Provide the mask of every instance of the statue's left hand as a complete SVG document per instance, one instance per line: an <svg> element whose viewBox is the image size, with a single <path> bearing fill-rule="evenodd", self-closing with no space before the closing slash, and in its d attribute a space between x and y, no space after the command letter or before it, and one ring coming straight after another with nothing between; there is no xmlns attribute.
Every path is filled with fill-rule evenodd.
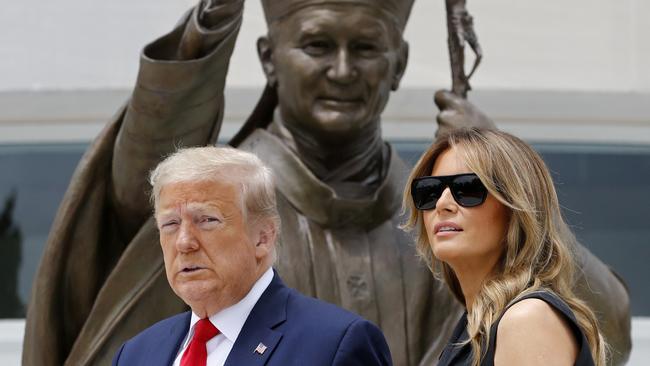
<svg viewBox="0 0 650 366"><path fill-rule="evenodd" d="M199 16L199 20L202 26L208 29L213 29L221 25L220 23L225 19L241 14L241 10L244 2L243 0L200 0L198 4Z"/></svg>
<svg viewBox="0 0 650 366"><path fill-rule="evenodd" d="M496 126L492 120L476 106L467 100L447 90L440 90L435 93L434 100L440 111L437 117L438 128L436 136L455 128L467 127L496 128Z"/></svg>

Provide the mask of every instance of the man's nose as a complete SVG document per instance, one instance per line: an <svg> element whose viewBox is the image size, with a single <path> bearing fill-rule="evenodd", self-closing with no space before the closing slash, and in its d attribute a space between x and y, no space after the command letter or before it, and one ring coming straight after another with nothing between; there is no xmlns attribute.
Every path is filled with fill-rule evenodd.
<svg viewBox="0 0 650 366"><path fill-rule="evenodd" d="M438 211L444 211L453 212L457 211L458 207L449 187L446 187L443 191L440 197L436 203L435 209Z"/></svg>
<svg viewBox="0 0 650 366"><path fill-rule="evenodd" d="M329 68L327 74L328 78L333 81L339 83L344 84L349 83L355 80L358 75L358 72L354 64L351 56L348 50L342 49L337 52L332 64Z"/></svg>
<svg viewBox="0 0 650 366"><path fill-rule="evenodd" d="M190 252L198 249L198 241L196 236L194 232L194 225L190 222L185 221L181 223L176 241L177 250L180 252Z"/></svg>

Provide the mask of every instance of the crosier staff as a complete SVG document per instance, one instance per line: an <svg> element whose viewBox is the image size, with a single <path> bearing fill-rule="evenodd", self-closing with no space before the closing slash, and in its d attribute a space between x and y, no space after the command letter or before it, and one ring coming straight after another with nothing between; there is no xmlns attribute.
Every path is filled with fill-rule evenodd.
<svg viewBox="0 0 650 366"><path fill-rule="evenodd" d="M446 0L447 25L448 29L448 44L452 76L452 87L450 91L444 90L439 90L435 93L434 101L440 112L436 117L438 127L435 134L439 136L453 129L474 127L483 128L497 128L493 121L478 108L467 100L467 92L472 89L468 81L477 68L482 58L482 50L479 44L473 25L473 19L466 9L466 0ZM476 57L470 73L466 75L465 68L465 43L469 44Z"/></svg>
<svg viewBox="0 0 650 366"><path fill-rule="evenodd" d="M473 19L466 9L466 0L446 0L446 5L448 36L448 45L450 58L452 77L452 92L458 96L467 99L467 93L471 88L469 80L477 68L482 58L482 50L473 26ZM465 43L469 44L476 57L470 73L466 75L464 66L465 60Z"/></svg>

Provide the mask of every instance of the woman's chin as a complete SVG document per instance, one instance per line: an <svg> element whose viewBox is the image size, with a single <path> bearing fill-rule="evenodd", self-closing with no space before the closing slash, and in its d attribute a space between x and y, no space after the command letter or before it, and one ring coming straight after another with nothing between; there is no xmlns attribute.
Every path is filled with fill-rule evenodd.
<svg viewBox="0 0 650 366"><path fill-rule="evenodd" d="M462 248L455 244L450 242L439 242L433 244L432 249L433 255L439 260L447 263L456 261L464 256L465 252Z"/></svg>

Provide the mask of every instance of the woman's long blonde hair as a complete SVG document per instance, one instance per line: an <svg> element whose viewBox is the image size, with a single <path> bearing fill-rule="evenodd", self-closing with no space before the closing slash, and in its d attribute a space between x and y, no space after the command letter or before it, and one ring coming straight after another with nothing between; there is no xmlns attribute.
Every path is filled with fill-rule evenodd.
<svg viewBox="0 0 650 366"><path fill-rule="evenodd" d="M455 130L437 139L420 159L412 171L408 182L418 177L431 175L434 162L443 151L454 147L469 169L477 174L489 192L510 210L509 226L504 241L505 249L493 276L485 280L469 312L467 329L473 351L473 365L479 366L489 340L490 328L511 301L526 294L542 289L555 293L572 309L587 339L596 365L606 365L606 345L597 325L596 317L587 305L573 293L575 267L573 251L575 238L562 217L556 192L548 170L540 156L527 144L515 136L500 131L473 128ZM414 207L411 197L411 187L408 183L404 194L403 208L409 213L408 220L402 227L407 230L415 230L417 250L434 274L443 278L456 298L467 307L458 279L450 266L434 258L423 221L423 213Z"/></svg>

